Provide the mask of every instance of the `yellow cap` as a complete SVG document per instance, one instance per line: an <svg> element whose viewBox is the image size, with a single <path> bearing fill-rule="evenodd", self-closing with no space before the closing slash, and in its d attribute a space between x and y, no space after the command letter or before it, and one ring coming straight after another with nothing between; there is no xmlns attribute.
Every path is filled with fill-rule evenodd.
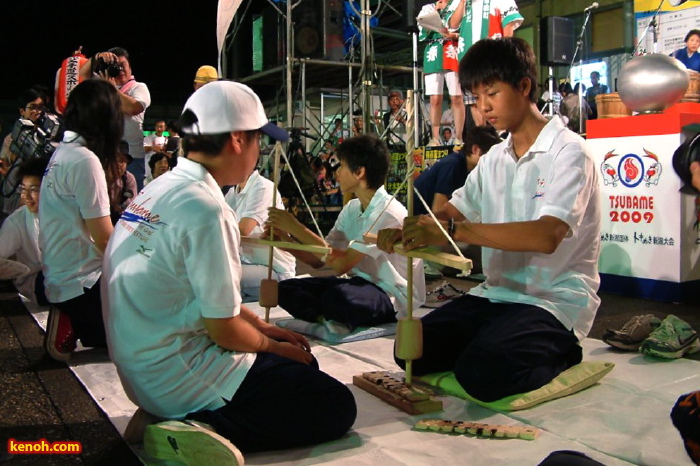
<svg viewBox="0 0 700 466"><path fill-rule="evenodd" d="M215 68L209 65L205 65L200 67L197 71L194 80L195 83L200 83L205 84L214 81L218 80L218 74Z"/></svg>

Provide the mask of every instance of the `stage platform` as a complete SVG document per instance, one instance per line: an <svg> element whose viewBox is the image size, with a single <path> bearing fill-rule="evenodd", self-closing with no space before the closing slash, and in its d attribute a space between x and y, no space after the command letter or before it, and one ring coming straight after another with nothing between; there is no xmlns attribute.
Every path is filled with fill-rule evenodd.
<svg viewBox="0 0 700 466"><path fill-rule="evenodd" d="M319 446L246 456L246 464L310 465L315 464L354 465L432 465L438 463L476 465L536 465L552 451L565 449L581 451L607 465L647 464L652 465L692 465L686 455L680 437L670 422L669 413L678 395L700 388L700 362L688 359L665 361L651 359L636 353L622 353L611 350L599 340L587 339L583 342L585 359L615 362L616 368L596 385L580 393L527 410L510 413L500 413L448 396L443 396L444 412L418 416L409 416L352 385L352 376L364 371L381 370L396 371L392 356L393 338L381 338L333 346L317 342L313 342L313 351L323 369L348 385L355 395L358 406L358 417L354 427L343 439ZM136 407L125 396L113 366L104 351L78 351L68 365L119 432L123 432ZM434 417L497 424L529 425L543 430L537 440L493 439L419 432L410 429L417 420ZM24 303L41 327L45 325L47 309ZM272 312L273 320L290 317L282 310L276 307ZM73 464L53 463L19 462L15 464ZM143 455L139 445L131 445L137 454ZM256 312L263 312L256 304Z"/></svg>

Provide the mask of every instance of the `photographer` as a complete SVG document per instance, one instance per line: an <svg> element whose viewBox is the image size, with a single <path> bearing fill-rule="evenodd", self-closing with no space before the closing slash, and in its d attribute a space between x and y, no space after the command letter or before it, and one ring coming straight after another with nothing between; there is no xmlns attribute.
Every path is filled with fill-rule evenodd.
<svg viewBox="0 0 700 466"><path fill-rule="evenodd" d="M145 157L143 127L144 115L151 102L150 93L145 83L137 82L132 74L128 52L120 47L114 47L105 52L100 52L85 63L80 70L80 75L85 79L95 76L105 80L114 85L119 91L124 119L124 133L122 138L129 143L129 151L134 160L127 169L136 177L138 190L142 189L145 176Z"/></svg>
<svg viewBox="0 0 700 466"><path fill-rule="evenodd" d="M20 203L20 193L18 188L19 182L17 170L22 161L20 155L12 153L10 149L12 142L12 134L10 133L4 139L0 153L0 173L4 178L0 185L2 189L2 203L3 217L9 215L19 207ZM30 88L23 91L18 98L19 118L29 120L36 123L44 110L46 100L46 96L40 91L34 88Z"/></svg>

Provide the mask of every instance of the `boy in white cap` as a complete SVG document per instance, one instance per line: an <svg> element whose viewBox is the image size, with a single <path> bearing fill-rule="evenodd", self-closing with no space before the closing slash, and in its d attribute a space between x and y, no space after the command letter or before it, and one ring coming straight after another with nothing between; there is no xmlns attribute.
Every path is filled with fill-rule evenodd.
<svg viewBox="0 0 700 466"><path fill-rule="evenodd" d="M132 202L119 220L105 255L105 322L110 352L128 396L143 409L159 417L176 420L147 426L143 441L148 454L160 460L175 460L187 465L236 464L243 462L241 453L309 445L337 439L349 430L357 416L354 399L347 387L319 370L304 336L265 323L241 303L240 288L239 230L235 216L225 201L220 187L242 183L252 172L259 156L259 139L261 132L280 140L288 138L285 131L268 122L258 96L244 84L218 80L198 90L188 99L181 119L183 148L187 156L172 170L148 185ZM275 419L295 420L293 430L288 422L270 422Z"/></svg>

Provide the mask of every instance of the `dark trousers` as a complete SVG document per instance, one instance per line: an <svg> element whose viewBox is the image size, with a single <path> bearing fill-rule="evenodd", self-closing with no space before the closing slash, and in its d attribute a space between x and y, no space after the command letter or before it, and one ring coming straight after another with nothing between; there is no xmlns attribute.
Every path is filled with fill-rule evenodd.
<svg viewBox="0 0 700 466"><path fill-rule="evenodd" d="M107 346L102 312L102 308L100 290L100 279L90 288L84 288L84 294L66 301L59 303L51 303L56 307L70 317L73 329L77 337L85 347L97 347L106 348Z"/></svg>
<svg viewBox="0 0 700 466"><path fill-rule="evenodd" d="M318 444L340 438L347 433L355 421L357 410L353 395L345 385L319 370L317 360L313 360L311 366L268 353L258 353L256 360L233 397L225 406L216 410L206 410L188 414L187 418L212 425L217 433L227 438L242 452L267 451Z"/></svg>
<svg viewBox="0 0 700 466"><path fill-rule="evenodd" d="M467 393L482 401L494 401L515 394L531 391L544 386L562 372L582 360L582 350L573 332L567 329L550 313L536 306L512 303L493 303L486 299L469 295L465 295L449 302L423 317L423 357L413 362L413 371L416 375L453 370L457 380ZM397 364L405 368L404 360L396 359Z"/></svg>
<svg viewBox="0 0 700 466"><path fill-rule="evenodd" d="M386 292L374 284L360 277L345 278L333 277L312 277L283 280L279 284L279 305L296 318L311 322L316 322L321 317L354 326L369 326L387 323L396 322L395 311L390 299Z"/></svg>
<svg viewBox="0 0 700 466"><path fill-rule="evenodd" d="M605 466L604 464L597 461L580 452L565 450L553 452L537 466Z"/></svg>

